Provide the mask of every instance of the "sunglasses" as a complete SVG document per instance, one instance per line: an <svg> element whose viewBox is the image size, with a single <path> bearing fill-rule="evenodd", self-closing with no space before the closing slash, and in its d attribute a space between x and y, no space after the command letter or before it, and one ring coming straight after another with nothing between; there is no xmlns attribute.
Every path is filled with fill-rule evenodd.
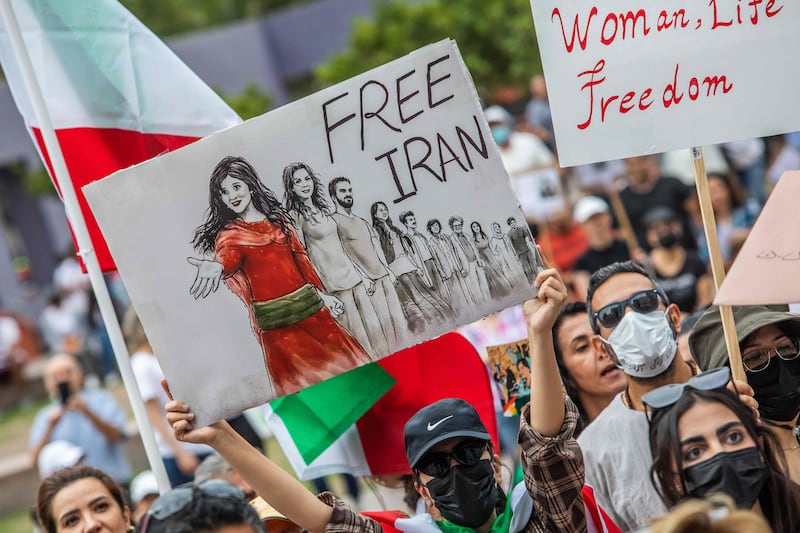
<svg viewBox="0 0 800 533"><path fill-rule="evenodd" d="M778 357L783 360L789 361L796 359L800 354L800 339L796 338L784 338L775 346L765 349L749 351L743 354L743 364L746 370L753 372L759 372L764 370L769 366L773 352Z"/></svg>
<svg viewBox="0 0 800 533"><path fill-rule="evenodd" d="M625 300L608 304L592 314L593 322L592 326L598 334L597 322L607 329L615 328L622 320L625 314L626 308L630 307L634 311L640 313L649 313L658 309L659 301L663 302L665 306L669 305L669 301L661 289L655 288L641 291L635 293Z"/></svg>
<svg viewBox="0 0 800 533"><path fill-rule="evenodd" d="M148 525L152 518L162 522L185 508L194 499L202 495L212 496L218 498L245 499L245 492L238 487L226 481L217 479L212 479L202 482L198 486L174 489L160 496L149 509L142 520L141 533L146 533Z"/></svg>
<svg viewBox="0 0 800 533"><path fill-rule="evenodd" d="M723 367L697 375L693 377L684 383L666 385L649 392L642 396L642 402L645 406L646 410L650 413L654 410L666 408L675 404L682 396L686 389L691 389L705 391L721 390L727 386L731 379L731 372L729 367Z"/></svg>
<svg viewBox="0 0 800 533"><path fill-rule="evenodd" d="M477 440L468 440L458 445L450 452L431 452L422 457L417 464L416 469L432 477L438 478L446 475L450 471L452 460L455 460L458 464L466 466L472 466L478 463L489 444L485 441Z"/></svg>

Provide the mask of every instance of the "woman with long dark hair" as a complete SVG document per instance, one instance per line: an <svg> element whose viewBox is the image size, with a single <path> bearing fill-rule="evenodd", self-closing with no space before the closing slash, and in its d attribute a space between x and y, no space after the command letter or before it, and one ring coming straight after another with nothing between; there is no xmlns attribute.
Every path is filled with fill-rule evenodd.
<svg viewBox="0 0 800 533"><path fill-rule="evenodd" d="M294 230L289 216L272 192L260 182L254 168L242 157L227 156L219 162L212 173L209 188L209 208L206 220L196 231L192 242L196 250L205 256L213 255L213 259L189 258L189 262L197 267L198 274L189 292L196 298L205 297L218 288L221 279L247 305L253 329L262 347L267 368L277 395L286 395L370 361L362 347L333 318L342 313L342 302L327 293Z"/></svg>
<svg viewBox="0 0 800 533"><path fill-rule="evenodd" d="M377 234L389 267L398 279L397 290L401 305L408 321L410 330L415 333L423 332L428 326L437 326L446 322L452 311L446 302L437 297L424 282L419 268L411 258L413 251L413 243L394 224L390 217L386 203L376 201L371 207L371 220Z"/></svg>
<svg viewBox="0 0 800 533"><path fill-rule="evenodd" d="M478 253L484 264L484 270L487 280L490 294L493 299L501 298L510 294L512 289L510 280L506 276L501 265L501 260L491 248L489 239L478 222L474 221L469 225L473 236L473 243ZM507 274L512 275L510 271Z"/></svg>
<svg viewBox="0 0 800 533"><path fill-rule="evenodd" d="M776 532L800 531L800 487L788 479L786 462L780 445L774 435L756 419L754 411L741 402L735 394L725 388L730 379L730 370L725 367L696 376L685 384L662 387L643 396L642 401L652 413L650 420L650 442L653 459L652 481L666 505L670 508L685 498L703 498L720 491L731 497L740 509L751 509L762 514Z"/></svg>
<svg viewBox="0 0 800 533"><path fill-rule="evenodd" d="M375 289L375 282L359 269L347 254L340 238L338 224L332 216L333 209L324 195L324 189L317 174L305 163L297 162L286 166L283 172L284 203L300 239L328 292L342 302L343 312L336 318L361 344L375 359L390 353L387 340L370 298Z"/></svg>

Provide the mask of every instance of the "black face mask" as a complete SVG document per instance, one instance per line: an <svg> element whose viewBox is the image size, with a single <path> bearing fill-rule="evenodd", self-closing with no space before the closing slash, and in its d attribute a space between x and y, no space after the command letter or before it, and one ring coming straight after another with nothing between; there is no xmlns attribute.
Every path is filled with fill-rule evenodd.
<svg viewBox="0 0 800 533"><path fill-rule="evenodd" d="M751 509L758 498L764 484L769 477L768 467L762 458L758 448L754 446L733 452L725 452L719 453L712 458L689 467L684 470L688 495L697 498L704 498L718 492L726 494L733 499L739 509Z"/></svg>
<svg viewBox="0 0 800 533"><path fill-rule="evenodd" d="M445 519L457 525L472 528L476 528L486 523L495 507L499 497L498 491L491 459L482 459L472 466L462 465L453 466L444 477L434 478L426 484L437 508Z"/></svg>
<svg viewBox="0 0 800 533"><path fill-rule="evenodd" d="M659 236L659 243L661 247L666 248L670 248L679 243L679 236L672 232L664 235Z"/></svg>
<svg viewBox="0 0 800 533"><path fill-rule="evenodd" d="M800 359L786 361L774 356L765 370L758 372L748 372L747 375L749 383L755 391L754 397L759 404L758 411L764 419L781 422L793 421L800 411Z"/></svg>

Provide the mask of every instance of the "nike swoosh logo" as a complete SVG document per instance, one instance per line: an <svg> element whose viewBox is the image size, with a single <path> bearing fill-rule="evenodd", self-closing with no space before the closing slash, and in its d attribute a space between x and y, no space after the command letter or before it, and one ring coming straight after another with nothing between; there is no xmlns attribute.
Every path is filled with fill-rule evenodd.
<svg viewBox="0 0 800 533"><path fill-rule="evenodd" d="M431 425L430 421L427 425L427 429L428 431L432 431L441 424L447 420L453 418L453 415L450 415L446 417Z"/></svg>

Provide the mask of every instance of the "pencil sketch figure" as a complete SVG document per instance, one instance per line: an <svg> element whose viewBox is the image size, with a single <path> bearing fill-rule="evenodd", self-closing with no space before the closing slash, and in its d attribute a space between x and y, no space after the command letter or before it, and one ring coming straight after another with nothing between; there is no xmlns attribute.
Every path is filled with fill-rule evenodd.
<svg viewBox="0 0 800 533"><path fill-rule="evenodd" d="M453 314L448 304L437 297L423 281L421 269L412 261L413 246L409 239L396 227L390 217L386 203L376 201L371 207L371 218L389 267L398 278L398 295L411 331L416 333L431 329L437 329Z"/></svg>
<svg viewBox="0 0 800 533"><path fill-rule="evenodd" d="M319 178L307 163L297 162L286 166L283 171L284 203L300 239L328 292L342 301L343 311L337 319L361 344L374 359L388 353L387 340L370 299L375 289L375 282L354 263L344 249L336 220L332 216L333 208L326 198Z"/></svg>
<svg viewBox="0 0 800 533"><path fill-rule="evenodd" d="M460 274L465 280L472 303L477 304L483 304L489 300L488 286L484 270L485 265L479 257L470 237L463 233L463 218L456 215L450 217L448 223L452 231L451 240Z"/></svg>
<svg viewBox="0 0 800 533"><path fill-rule="evenodd" d="M499 259L502 271L509 273L509 278L513 281L521 280L525 278L525 274L518 260L510 241L507 236L503 234L501 224L497 222L491 223L492 236L489 240L489 245L491 249Z"/></svg>
<svg viewBox="0 0 800 533"><path fill-rule="evenodd" d="M471 302L467 295L469 291L465 284L467 279L461 276L453 245L449 237L442 233L442 223L437 219L432 219L427 222L426 227L431 236L429 244L438 275L443 281L444 288L449 302L456 313L464 313L468 311Z"/></svg>
<svg viewBox="0 0 800 533"><path fill-rule="evenodd" d="M478 256L482 261L484 265L484 272L487 282L490 296L494 299L502 298L509 295L512 290L512 285L510 280L506 276L502 268L500 259L490 247L490 242L481 225L477 221L473 221L470 225L470 229L472 233L474 246L478 253Z"/></svg>
<svg viewBox="0 0 800 533"><path fill-rule="evenodd" d="M335 211L332 215L338 226L340 238L345 251L362 272L374 282L374 289L370 297L375 312L389 347L389 353L407 344L408 325L396 290L397 278L389 267L375 229L369 222L353 213L353 193L350 179L343 177L337 177L330 181L328 186L329 194L335 204Z"/></svg>
<svg viewBox="0 0 800 533"><path fill-rule="evenodd" d="M531 284L537 273L544 269L544 264L535 245L532 241L529 231L525 228L517 225L515 217L508 217L507 222L509 227L508 238L526 277Z"/></svg>
<svg viewBox="0 0 800 533"><path fill-rule="evenodd" d="M447 292L442 279L438 272L429 243L423 234L417 230L418 222L415 214L411 211L405 211L399 215L400 221L406 229L404 233L409 239L412 244L413 256L416 260L417 265L422 272L424 280L432 290L434 294L444 301L448 301Z"/></svg>
<svg viewBox="0 0 800 533"><path fill-rule="evenodd" d="M290 217L271 190L260 181L255 170L243 157L226 156L218 163L212 172L209 187L209 206L204 223L195 230L192 245L202 257L188 257L188 262L196 267L196 277L189 291L194 298L205 298L218 289L221 280L248 308L251 325L261 347L267 370L278 396L286 395L369 362L370 358L362 347L334 318L343 315L344 303L327 291L293 228Z"/></svg>

